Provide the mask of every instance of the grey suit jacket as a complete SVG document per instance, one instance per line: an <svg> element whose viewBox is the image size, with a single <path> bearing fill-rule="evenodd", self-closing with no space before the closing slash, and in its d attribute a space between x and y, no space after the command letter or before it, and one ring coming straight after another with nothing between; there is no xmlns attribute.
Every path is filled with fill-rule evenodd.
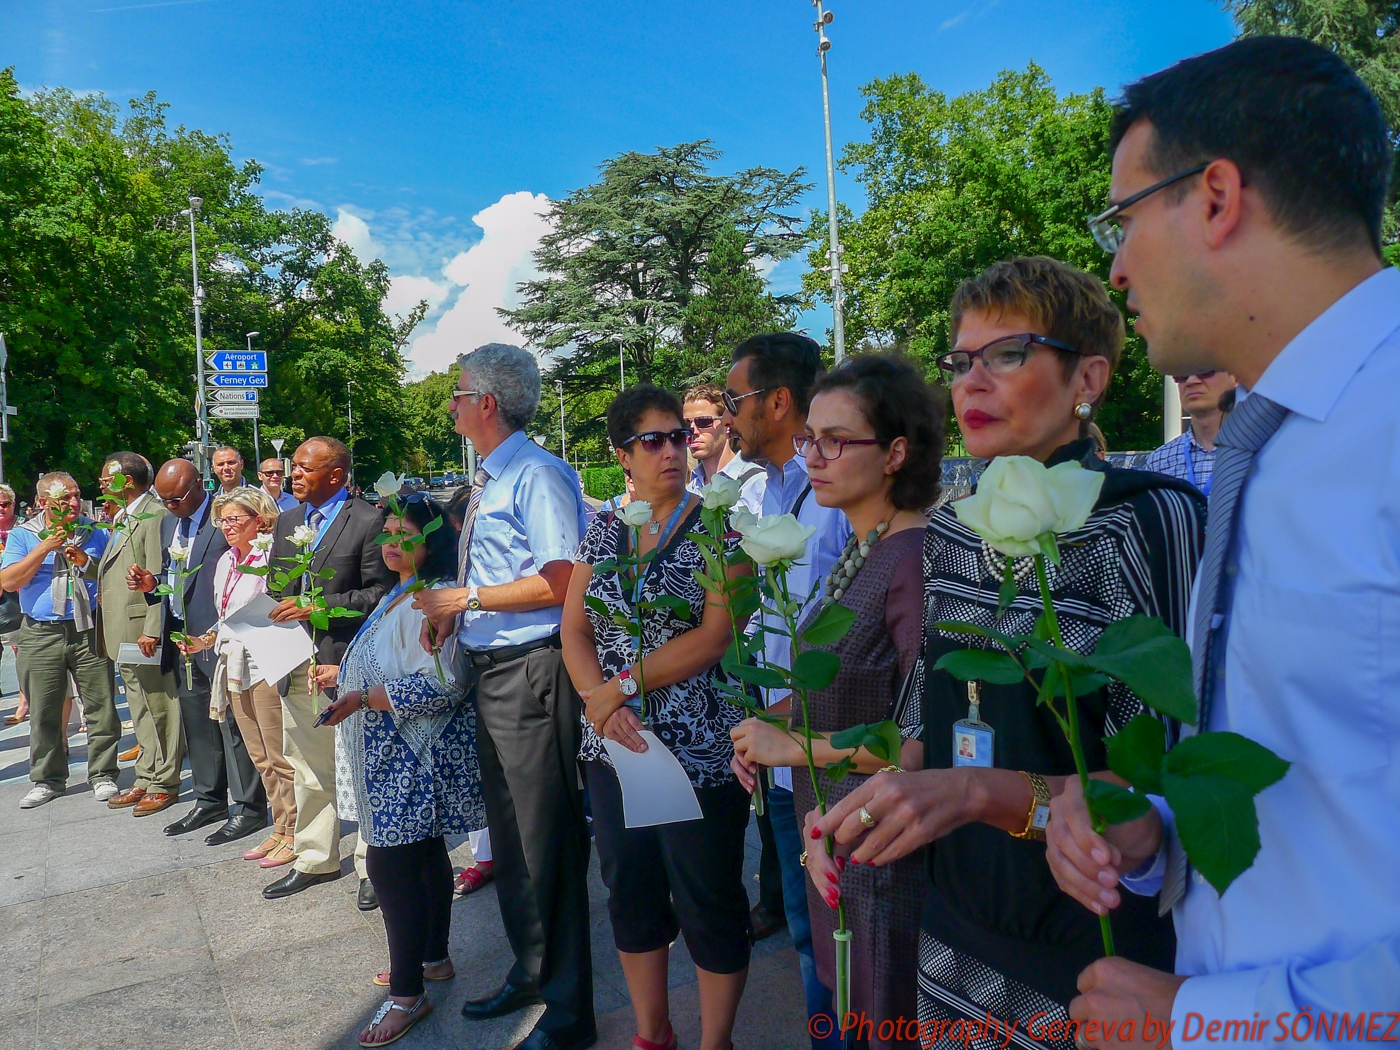
<svg viewBox="0 0 1400 1050"><path fill-rule="evenodd" d="M104 551L95 571L90 562L83 575L97 579L99 589L97 617L98 634L108 658L115 660L121 643L135 643L141 636L162 637L162 608L149 604L142 593L129 589L126 579L128 569L136 564L150 572L160 574L164 561L161 524L169 512L149 493L133 510L138 519L131 528L117 531Z"/></svg>

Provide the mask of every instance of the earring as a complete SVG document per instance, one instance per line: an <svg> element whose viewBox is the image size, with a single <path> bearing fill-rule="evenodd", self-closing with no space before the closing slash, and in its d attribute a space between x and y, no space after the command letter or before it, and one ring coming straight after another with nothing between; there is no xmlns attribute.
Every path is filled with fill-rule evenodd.
<svg viewBox="0 0 1400 1050"><path fill-rule="evenodd" d="M1079 402L1074 409L1074 415L1079 419L1085 421L1089 420L1093 414L1093 408L1091 404L1086 402Z"/></svg>

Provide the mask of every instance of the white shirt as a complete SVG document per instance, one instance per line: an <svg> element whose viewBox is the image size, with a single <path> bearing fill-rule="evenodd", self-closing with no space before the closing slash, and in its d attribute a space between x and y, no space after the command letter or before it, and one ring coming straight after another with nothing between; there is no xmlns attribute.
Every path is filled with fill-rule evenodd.
<svg viewBox="0 0 1400 1050"><path fill-rule="evenodd" d="M1400 1010L1400 646L1400 272L1387 268L1355 288L1310 324L1273 361L1253 389L1292 411L1257 457L1244 493L1236 558L1238 573L1227 633L1223 690L1217 689L1208 729L1236 731L1265 745L1293 764L1285 778L1256 797L1261 845L1256 861L1221 897L1196 875L1175 908L1178 973L1193 975L1177 993L1172 1015L1176 1050L1202 1045L1201 1020L1272 1020L1252 1044L1271 1045L1305 1005L1316 1015ZM1380 1040L1393 1019L1381 1015L1373 1037Z"/></svg>
<svg viewBox="0 0 1400 1050"><path fill-rule="evenodd" d="M738 505L744 507L757 516L763 515L763 505L767 482L766 471L745 459L741 454L736 454L722 467L715 473L738 480L747 472L753 471L753 475L742 483Z"/></svg>

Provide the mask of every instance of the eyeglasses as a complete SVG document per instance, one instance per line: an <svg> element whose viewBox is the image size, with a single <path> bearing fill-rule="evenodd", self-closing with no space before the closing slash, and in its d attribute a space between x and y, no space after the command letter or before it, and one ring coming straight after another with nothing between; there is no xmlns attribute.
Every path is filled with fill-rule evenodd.
<svg viewBox="0 0 1400 1050"><path fill-rule="evenodd" d="M668 440L675 448L687 448L690 438L690 430L685 428L677 428L668 432L658 431L653 431L636 434L623 441L619 447L624 448L634 442L639 442L643 450L649 453L659 452Z"/></svg>
<svg viewBox="0 0 1400 1050"><path fill-rule="evenodd" d="M181 503L190 497L199 487L199 482L195 481L181 496L170 498L156 497L158 502L167 507L170 507Z"/></svg>
<svg viewBox="0 0 1400 1050"><path fill-rule="evenodd" d="M881 445L880 439L848 439L832 435L826 435L819 438L808 434L799 434L792 437L794 448L798 455L807 457L812 449L816 450L824 461L833 461L839 459L845 447L849 445L863 446L868 445Z"/></svg>
<svg viewBox="0 0 1400 1050"><path fill-rule="evenodd" d="M230 515L212 520L215 527L222 529L228 527L236 528L253 519L254 515Z"/></svg>
<svg viewBox="0 0 1400 1050"><path fill-rule="evenodd" d="M0 501L0 509L8 509L13 507L14 505L13 501Z"/></svg>
<svg viewBox="0 0 1400 1050"><path fill-rule="evenodd" d="M1024 333L1002 337L974 351L952 350L939 355L936 360L939 368L948 375L950 384L958 382L971 372L974 359L980 357L986 370L994 376L1014 371L1025 363L1031 344L1040 344L1078 355L1082 352L1067 344L1051 338L1032 333Z"/></svg>
<svg viewBox="0 0 1400 1050"><path fill-rule="evenodd" d="M266 478L281 478L285 476L284 471L261 471L259 476Z"/></svg>
<svg viewBox="0 0 1400 1050"><path fill-rule="evenodd" d="M1096 244L1109 254L1116 254L1123 242L1124 232L1117 222L1119 216L1124 210L1151 195L1175 183L1204 171L1214 161L1208 161L1164 179L1111 206L1101 213L1085 220Z"/></svg>
<svg viewBox="0 0 1400 1050"><path fill-rule="evenodd" d="M712 429L722 421L719 417L711 416L697 416L687 422L688 427L692 429L703 430L708 430Z"/></svg>
<svg viewBox="0 0 1400 1050"><path fill-rule="evenodd" d="M449 402L454 403L459 399L463 397L483 397L485 392L474 390L455 390L450 393L448 398Z"/></svg>
<svg viewBox="0 0 1400 1050"><path fill-rule="evenodd" d="M1192 378L1198 378L1202 380L1207 380L1216 375L1219 370L1210 370L1186 375L1173 375L1174 381L1179 384L1183 384Z"/></svg>
<svg viewBox="0 0 1400 1050"><path fill-rule="evenodd" d="M768 388L757 389L740 395L733 395L727 390L722 393L723 404L726 411L733 415L737 415L739 412L738 402L750 397L767 392Z"/></svg>

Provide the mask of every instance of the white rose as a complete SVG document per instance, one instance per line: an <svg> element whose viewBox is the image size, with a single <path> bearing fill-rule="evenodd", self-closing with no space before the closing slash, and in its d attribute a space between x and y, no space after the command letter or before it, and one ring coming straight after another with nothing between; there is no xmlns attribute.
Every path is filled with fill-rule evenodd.
<svg viewBox="0 0 1400 1050"><path fill-rule="evenodd" d="M190 555L190 547L183 544L177 539L172 542L168 548L168 552L172 561L183 564L187 561Z"/></svg>
<svg viewBox="0 0 1400 1050"><path fill-rule="evenodd" d="M758 565L769 565L780 561L790 563L802 559L806 554L808 541L816 530L815 526L802 526L793 514L767 516L742 525L736 525L741 536L740 546Z"/></svg>
<svg viewBox="0 0 1400 1050"><path fill-rule="evenodd" d="M741 494L741 486L739 480L726 476L717 474L712 480L710 484L701 489L703 505L706 509L728 509L737 503Z"/></svg>
<svg viewBox="0 0 1400 1050"><path fill-rule="evenodd" d="M48 497L52 499L59 500L65 499L68 494L68 487L62 482L53 482L47 490Z"/></svg>
<svg viewBox="0 0 1400 1050"><path fill-rule="evenodd" d="M315 542L317 535L317 531L308 525L303 524L295 528L292 533L291 538L293 544L299 547L307 547L311 545Z"/></svg>
<svg viewBox="0 0 1400 1050"><path fill-rule="evenodd" d="M653 513L652 505L648 501L633 500L618 510L617 514L625 524L631 527L638 528L650 521Z"/></svg>
<svg viewBox="0 0 1400 1050"><path fill-rule="evenodd" d="M959 519L1001 553L1015 558L1040 554L1038 536L1068 532L1083 525L1097 500L1105 475L1085 469L1076 462L1067 462L1050 469L1030 457L1014 456L995 458L979 478L977 493L952 504Z"/></svg>
<svg viewBox="0 0 1400 1050"><path fill-rule="evenodd" d="M730 511L729 518L730 527L735 531L742 534L747 529L751 529L758 520L757 516L745 506L737 506Z"/></svg>
<svg viewBox="0 0 1400 1050"><path fill-rule="evenodd" d="M255 537L251 542L251 546L252 550L260 554L266 554L271 548L274 541L274 536L270 533L262 533Z"/></svg>
<svg viewBox="0 0 1400 1050"><path fill-rule="evenodd" d="M406 476L397 476L390 470L383 473L374 483L374 489L381 499L387 500L398 495L402 488Z"/></svg>

